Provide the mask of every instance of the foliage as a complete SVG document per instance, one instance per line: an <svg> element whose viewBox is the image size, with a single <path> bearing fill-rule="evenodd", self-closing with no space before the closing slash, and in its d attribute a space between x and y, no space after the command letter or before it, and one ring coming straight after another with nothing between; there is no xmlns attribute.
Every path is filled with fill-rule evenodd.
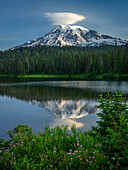
<svg viewBox="0 0 128 170"><path fill-rule="evenodd" d="M120 92L117 92L113 95L112 96L109 92L104 99L101 94L99 99L100 105L98 106L101 110L102 109L100 113L97 113L101 120L96 122L98 123L98 126L96 127L92 127L93 132L94 134L92 135L100 135L100 139L99 140L103 143L102 148L107 155L109 155L110 159L112 159L113 165L117 165L118 167L122 166L124 167L128 167L128 161L127 163L128 157L128 108L126 102L126 98L124 98Z"/></svg>
<svg viewBox="0 0 128 170"><path fill-rule="evenodd" d="M54 127L56 128L50 129L48 125L44 128L43 132L39 132L38 134L33 134L32 129L25 125L19 125L12 130L10 129L8 133L10 137L10 144L7 148L1 139L0 142L0 146L5 147L5 149L2 153L0 161L0 165L1 169L51 169L127 169L128 165L127 158L128 160L128 112L127 107L125 103L125 99L123 98L121 93L117 93L114 95L108 94L104 99L101 95L99 100L100 102L99 108L102 109L102 112L97 114L101 117L101 121L98 121L98 127L92 127L91 131L82 133L79 129L77 132L75 125L71 127L71 133L68 133L68 126Z"/></svg>
<svg viewBox="0 0 128 170"><path fill-rule="evenodd" d="M120 120L121 116L124 116L126 120L128 118L128 114L126 100L122 95L120 92L117 92L113 95L111 95L108 91L108 94L103 98L102 94L101 96L100 94L100 98L98 102L100 102L100 105L96 106L101 109L103 110L99 113L97 113L101 120L96 122L98 123L98 126L95 128L96 130L98 132L102 135L106 136L108 133L108 132L107 128L114 129L115 132L119 130L117 128L121 126Z"/></svg>
<svg viewBox="0 0 128 170"><path fill-rule="evenodd" d="M72 135L67 133L68 126L57 127L53 129L50 129L49 126L46 126L43 133L39 132L39 134L34 134L30 128L26 126L20 126L16 127L13 131L9 130L8 134L9 134L12 140L9 149L5 152L0 161L0 167L7 169L33 169L31 168L39 169L48 168L59 169L57 168L63 169L72 168L79 169L88 168L97 169L101 167L106 170L109 166L108 161L108 157L105 156L101 149L101 144L97 141L95 141L93 137L89 136L87 132L83 134L80 131L76 132L75 125L71 127L72 131Z"/></svg>
<svg viewBox="0 0 128 170"><path fill-rule="evenodd" d="M120 75L123 75L128 73L128 51L126 47L126 46L117 47L109 46L105 45L107 46L93 47L59 47L39 46L33 47L19 48L14 50L10 50L2 52L0 52L0 74L3 75L9 74L15 76L19 75L32 74L55 75L67 75L71 78L71 75L82 75L86 74L86 77L89 78L94 79L98 74L102 75L104 73L103 78L119 78Z"/></svg>

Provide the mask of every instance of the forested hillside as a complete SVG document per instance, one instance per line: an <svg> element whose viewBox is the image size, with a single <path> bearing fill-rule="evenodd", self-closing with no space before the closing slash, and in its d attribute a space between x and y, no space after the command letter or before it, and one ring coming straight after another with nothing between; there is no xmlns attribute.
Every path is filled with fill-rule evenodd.
<svg viewBox="0 0 128 170"><path fill-rule="evenodd" d="M0 51L0 74L12 74L16 75L25 74L65 74L69 75L76 74L85 74L89 73L98 74L108 73L123 74L128 74L128 49L127 45L125 46L117 47L111 46L107 46L103 45L105 46L95 47L58 47L42 46L21 48L13 50L4 51L4 52Z"/></svg>

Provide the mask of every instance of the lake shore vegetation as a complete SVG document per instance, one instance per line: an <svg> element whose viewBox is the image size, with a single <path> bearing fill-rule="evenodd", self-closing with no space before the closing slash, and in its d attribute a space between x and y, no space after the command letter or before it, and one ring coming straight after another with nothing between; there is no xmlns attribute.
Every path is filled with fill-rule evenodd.
<svg viewBox="0 0 128 170"><path fill-rule="evenodd" d="M56 75L40 74L23 74L19 75L9 74L0 74L0 78L20 78L18 79L26 78L24 79L32 78L37 79L35 78L39 79L50 80L48 79L52 80L56 79L57 80L64 80L62 79L67 80L128 80L128 74L121 74L107 73L101 74L87 73L89 74L77 75Z"/></svg>
<svg viewBox="0 0 128 170"><path fill-rule="evenodd" d="M128 109L126 102L126 98L123 97L121 93L109 94L109 93L104 97L100 96L99 103L98 107L102 110L98 115L100 117L100 121L97 122L99 126L92 127L90 131L82 133L80 130L76 130L75 126L71 126L71 134L68 130L68 126L58 126L52 129L48 125L44 128L43 132L39 132L38 134L34 134L31 128L26 125L19 125L12 130L11 129L7 132L10 137L9 140L0 139L0 165L1 169L15 169L13 170L22 169L127 169L128 167Z"/></svg>

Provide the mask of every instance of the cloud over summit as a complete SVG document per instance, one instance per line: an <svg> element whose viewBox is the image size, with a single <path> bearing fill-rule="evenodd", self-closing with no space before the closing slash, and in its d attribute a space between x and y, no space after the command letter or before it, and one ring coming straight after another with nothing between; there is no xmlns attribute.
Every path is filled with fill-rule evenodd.
<svg viewBox="0 0 128 170"><path fill-rule="evenodd" d="M49 19L52 23L54 25L65 25L74 24L85 19L86 18L82 15L77 14L73 13L68 13L64 12L62 13L45 13L45 17L49 18Z"/></svg>

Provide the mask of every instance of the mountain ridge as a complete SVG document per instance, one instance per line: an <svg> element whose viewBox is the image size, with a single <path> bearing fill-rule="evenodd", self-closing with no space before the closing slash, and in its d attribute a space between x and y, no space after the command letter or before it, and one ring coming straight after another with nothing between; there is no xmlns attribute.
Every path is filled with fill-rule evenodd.
<svg viewBox="0 0 128 170"><path fill-rule="evenodd" d="M12 49L12 50L17 48L24 47L34 47L38 45L55 46L78 46L82 47L91 46L110 45L114 45L116 44L118 46L124 45L128 42L127 40L123 40L119 38L117 38L107 35L104 34L100 35L97 31L93 30L90 30L81 26L76 25L70 26L72 25L60 25L51 30L50 32L43 36L34 40L27 41L27 42L21 45L16 46L10 49Z"/></svg>

